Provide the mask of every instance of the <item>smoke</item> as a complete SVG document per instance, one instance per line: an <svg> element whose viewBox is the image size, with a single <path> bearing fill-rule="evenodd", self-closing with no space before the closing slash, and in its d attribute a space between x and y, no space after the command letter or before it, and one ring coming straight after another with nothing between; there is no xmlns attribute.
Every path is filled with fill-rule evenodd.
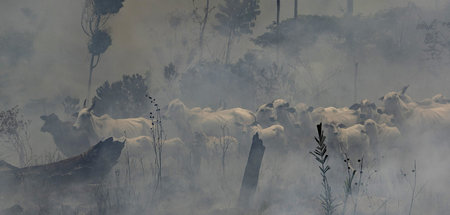
<svg viewBox="0 0 450 215"><path fill-rule="evenodd" d="M310 22L313 28L306 28L293 20L293 1L281 1L281 18L286 40L279 46L259 46L253 41L268 31L276 16L276 1L261 1L261 11L251 35L243 35L234 41L230 65L224 65L226 40L211 27L218 22L214 18L219 1L211 1L213 9L206 28L203 55L204 59L197 59L200 26L192 20L192 1L167 0L163 2L154 0L146 1L126 0L118 14L111 17L106 26L113 42L101 59L93 74L93 90L107 81L111 83L120 80L124 74L145 74L149 87L149 94L157 98L164 107L171 99L180 98L190 108L197 107L214 109L240 107L255 111L257 107L278 98L286 99L293 105L302 102L314 106L349 106L354 103L355 64L359 65L356 78L356 101L366 98L374 102L387 92L400 89L409 83L408 94L418 101L436 94L450 95L449 50L444 50L440 60L430 60L425 41L426 31L417 28L418 23L430 23L435 19L448 22L448 3L440 0L433 1L417 0L376 1L364 0L355 1L354 20L344 18L346 1L310 0L299 0L299 14L331 16L335 26ZM43 157L56 150L52 137L39 131L43 123L39 115L55 113L66 120L71 118L64 115L62 101L67 95L83 100L87 92L89 62L88 39L82 31L80 21L84 1L58 0L6 0L1 3L0 12L0 110L21 105L26 118L31 120L30 135L35 154ZM108 186L86 191L79 187L69 188L83 194L81 198L68 196L64 198L50 197L48 201L55 206L78 207L80 202L98 206L96 201L106 193L111 194L109 201L120 201L123 214L140 214L139 209L147 204L159 214L234 214L247 153L230 153L227 158L226 176L220 168L220 154L207 155L204 151L199 164L189 165L199 169L186 169L183 163L170 156L165 157L163 193L156 201L152 188L152 157L147 154L132 159L130 166L120 164L110 174L105 182ZM417 195L413 209L416 214L445 214L449 197L447 183L450 176L447 165L449 149L447 134L439 136L430 133L420 134L407 134L397 143L386 144L383 156L374 161L368 160L364 170L359 210L370 214L375 211L407 212L412 191L413 163L417 162ZM260 182L252 205L263 214L316 214L321 207L318 198L321 187L321 178L313 158L308 152L314 149L312 134L309 142L299 139L299 150L286 153L267 151L262 164ZM331 156L330 182L336 199L342 199L345 176L345 163L336 156ZM179 74L173 82L164 78L164 67L172 63ZM5 208L17 203L28 205L20 196L3 202L0 208ZM174 122L166 120L168 137L176 137ZM353 44L344 42L350 37L346 32L355 32ZM0 157L12 163L17 163L2 152ZM300 33L305 33L305 39L299 39ZM31 211L40 209L30 205Z"/></svg>

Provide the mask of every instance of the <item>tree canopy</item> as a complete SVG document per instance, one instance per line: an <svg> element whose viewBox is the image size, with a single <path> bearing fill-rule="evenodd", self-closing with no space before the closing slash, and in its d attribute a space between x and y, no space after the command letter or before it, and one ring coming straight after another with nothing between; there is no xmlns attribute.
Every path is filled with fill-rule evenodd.
<svg viewBox="0 0 450 215"><path fill-rule="evenodd" d="M149 109L148 103L146 97L145 97L148 92L148 87L146 84L146 80L141 74L135 74L131 75L123 75L122 80L111 83L107 81L101 86L96 89L97 95L93 98L93 102L95 102L94 113L99 116L105 114L107 114L114 118L126 118L139 117L145 115Z"/></svg>

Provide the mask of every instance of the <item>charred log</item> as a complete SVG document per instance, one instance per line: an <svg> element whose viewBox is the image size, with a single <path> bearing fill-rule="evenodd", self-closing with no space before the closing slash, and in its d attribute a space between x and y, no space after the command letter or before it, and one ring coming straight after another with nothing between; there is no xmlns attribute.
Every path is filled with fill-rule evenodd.
<svg viewBox="0 0 450 215"><path fill-rule="evenodd" d="M20 185L30 186L37 189L42 188L54 190L66 187L69 185L80 184L99 183L108 174L112 167L116 164L119 157L124 146L124 142L114 141L113 138L109 138L91 147L88 151L80 155L57 162L43 165L20 168L15 167L3 161L0 162L0 181L1 191L16 191Z"/></svg>

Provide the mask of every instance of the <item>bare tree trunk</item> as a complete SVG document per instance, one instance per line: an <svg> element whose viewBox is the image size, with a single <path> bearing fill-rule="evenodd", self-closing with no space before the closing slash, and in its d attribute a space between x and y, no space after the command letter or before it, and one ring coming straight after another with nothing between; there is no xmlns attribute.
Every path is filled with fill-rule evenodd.
<svg viewBox="0 0 450 215"><path fill-rule="evenodd" d="M230 54L232 41L233 31L231 28L228 36L227 46L225 60L225 64L228 64L230 61Z"/></svg>
<svg viewBox="0 0 450 215"><path fill-rule="evenodd" d="M352 102L356 103L357 101L357 81L358 69L358 65L359 65L357 61L355 64L354 79L354 101Z"/></svg>
<svg viewBox="0 0 450 215"><path fill-rule="evenodd" d="M90 67L89 72L88 90L86 99L89 104L90 96L91 86L93 69L97 66L100 59L100 54L97 55L97 59L95 63L94 64L94 59L96 55L93 53L91 53ZM101 18L100 16L97 16L94 26L94 30L91 30L91 39L95 32L97 32L99 29Z"/></svg>
<svg viewBox="0 0 450 215"><path fill-rule="evenodd" d="M206 5L204 9L204 17L201 26L200 36L199 39L200 57L201 58L202 58L203 50L203 44L204 36L205 26L206 28L209 12L209 6L210 0L207 0Z"/></svg>
<svg viewBox="0 0 450 215"><path fill-rule="evenodd" d="M298 14L298 0L295 0L294 7L294 18L297 18Z"/></svg>
<svg viewBox="0 0 450 215"><path fill-rule="evenodd" d="M258 182L260 169L265 149L262 141L259 136L257 132L253 137L252 143L248 158L247 164L245 170L241 187L240 192L238 203L239 208L244 209L248 208L252 197L256 189Z"/></svg>
<svg viewBox="0 0 450 215"><path fill-rule="evenodd" d="M279 24L280 14L280 0L277 0L277 21L276 19L277 26Z"/></svg>
<svg viewBox="0 0 450 215"><path fill-rule="evenodd" d="M92 77L93 69L95 68L94 63L94 59L95 55L93 54L91 54L90 68L89 73L88 90L87 94L86 101L89 103L91 87ZM87 103L86 105L88 105Z"/></svg>
<svg viewBox="0 0 450 215"><path fill-rule="evenodd" d="M353 0L347 0L347 15L352 16L353 14L354 5L353 4Z"/></svg>
<svg viewBox="0 0 450 215"><path fill-rule="evenodd" d="M280 9L281 5L280 4L280 0L277 0L277 15L276 19L277 29L277 40L279 41L280 32L279 31L279 27L280 13ZM277 60L277 64L279 64L279 44L277 41L277 56L276 54Z"/></svg>

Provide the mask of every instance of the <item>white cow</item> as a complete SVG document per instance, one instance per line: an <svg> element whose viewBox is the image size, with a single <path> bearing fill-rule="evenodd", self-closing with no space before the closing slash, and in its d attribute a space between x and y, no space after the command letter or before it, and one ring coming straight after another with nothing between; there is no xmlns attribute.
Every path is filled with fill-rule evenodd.
<svg viewBox="0 0 450 215"><path fill-rule="evenodd" d="M148 136L138 136L140 137L128 138L123 137L119 138L114 138L122 142L125 142L125 145L119 158L116 168L122 169L133 168L138 168L130 172L134 173L141 172L141 166L144 163L149 163L153 166L156 157L153 142L153 138ZM162 146L162 152L161 156L163 168L168 167L171 171L178 170L183 170L189 165L190 153L189 149L180 138L174 138L165 140Z"/></svg>
<svg viewBox="0 0 450 215"><path fill-rule="evenodd" d="M251 134L252 136L257 133L259 134L259 138L263 141L263 143L266 147L278 150L284 150L286 147L286 143L287 145L286 139L285 130L283 126L279 125L273 125L266 128L264 128L260 125L253 125L251 128Z"/></svg>
<svg viewBox="0 0 450 215"><path fill-rule="evenodd" d="M95 103L89 108L84 108L79 111L77 119L73 126L75 129L79 130L83 129L88 132L88 133L92 139L91 143L95 143L103 138L110 137L114 137L118 138L123 137L127 137L131 138L134 137L145 136L149 134L152 126L151 120L142 117L138 118L118 119L114 119L106 114L99 117L95 116L92 111Z"/></svg>
<svg viewBox="0 0 450 215"><path fill-rule="evenodd" d="M279 124L285 127L296 127L300 126L296 120L295 114L296 110L294 107L290 107L290 104L286 101L282 99L276 99L270 103L264 104L259 107L256 112L256 119L257 123L264 127L268 127L275 124Z"/></svg>
<svg viewBox="0 0 450 215"><path fill-rule="evenodd" d="M421 101L418 101L417 104L421 106L429 106L437 104L449 104L450 102L450 100L445 97L441 94L437 94L431 98L427 98Z"/></svg>
<svg viewBox="0 0 450 215"><path fill-rule="evenodd" d="M346 127L342 124L328 123L323 125L326 129L326 136L328 140L329 146L331 146L331 149L336 150L342 154L346 153L352 160L363 157L362 156L371 158L370 145L370 141L368 136L365 131L364 125L358 124L353 125L349 127Z"/></svg>
<svg viewBox="0 0 450 215"><path fill-rule="evenodd" d="M151 157L155 157L154 147L153 142L153 138L149 136L138 136L140 137L128 138L123 137L119 138L114 138L118 140L118 141L125 142L125 146L122 152L122 156L124 156L124 152L128 152L128 156L133 157L139 157L144 156ZM170 138L172 139L165 140L162 146L162 157L171 157L177 159L182 157L186 155L187 148L184 143L180 138Z"/></svg>
<svg viewBox="0 0 450 215"><path fill-rule="evenodd" d="M274 107L273 102L270 103L259 106L256 112L256 120L258 124L264 127L268 127L276 123L276 112Z"/></svg>
<svg viewBox="0 0 450 215"><path fill-rule="evenodd" d="M233 108L214 112L209 109L204 109L194 108L194 110L187 108L178 98L169 103L166 115L172 120L174 121L179 130L185 134L193 134L196 132L205 133L206 136L222 136L222 129L225 126L231 136L239 137L246 133L249 126L255 122L256 118L254 114L250 111L242 108Z"/></svg>
<svg viewBox="0 0 450 215"><path fill-rule="evenodd" d="M299 132L298 136L309 139L315 134L316 125L317 125L314 121L313 123L312 115L312 111L315 109L311 106L309 106L303 103L298 103L295 107L296 112L295 113L296 118L298 123L299 123Z"/></svg>
<svg viewBox="0 0 450 215"><path fill-rule="evenodd" d="M210 136L206 138L205 148L204 151L209 158L218 157L222 156L223 153L230 154L234 154L238 152L238 143L239 143L237 139L231 136L216 137Z"/></svg>
<svg viewBox="0 0 450 215"><path fill-rule="evenodd" d="M391 92L386 94L383 98L385 112L393 115L393 119L396 124L400 127L402 131L407 131L414 132L419 131L423 132L428 131L444 131L450 128L450 104L437 104L437 103L424 106L418 104L414 102L405 102L402 98L400 93L396 92Z"/></svg>
<svg viewBox="0 0 450 215"><path fill-rule="evenodd" d="M324 124L331 124L329 123L342 124L346 126L344 127L349 127L353 125L358 123L359 119L358 113L354 110L352 110L346 107L341 108L331 107L318 107L313 110L311 114L313 122L317 124L321 122Z"/></svg>
<svg viewBox="0 0 450 215"><path fill-rule="evenodd" d="M359 118L359 123L363 123L368 119L372 119L376 121L378 123L384 123L390 125L392 125L392 116L388 115L384 113L382 108L377 108L376 104L366 99L363 99L360 103L356 103L352 105L349 109L356 111Z"/></svg>
<svg viewBox="0 0 450 215"><path fill-rule="evenodd" d="M373 151L376 153L383 149L392 149L401 136L401 134L398 128L396 127L389 126L385 124L379 124L374 121L374 120L369 119L364 122L364 124L365 130L370 139L370 145Z"/></svg>

